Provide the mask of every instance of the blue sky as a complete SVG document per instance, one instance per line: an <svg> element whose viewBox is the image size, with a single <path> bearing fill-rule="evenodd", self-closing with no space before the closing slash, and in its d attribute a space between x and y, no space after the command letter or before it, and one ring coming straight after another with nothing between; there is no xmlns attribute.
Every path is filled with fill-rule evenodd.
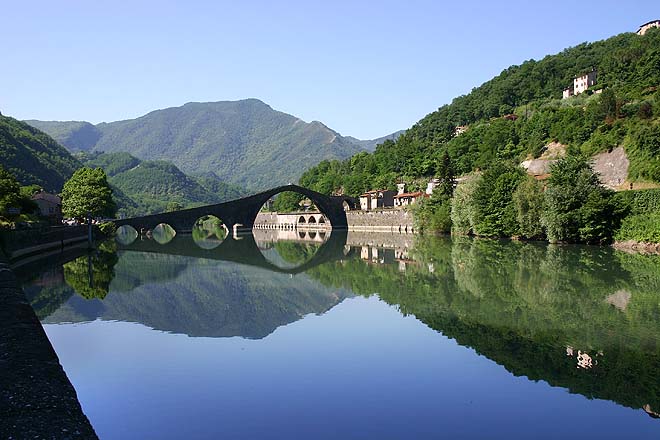
<svg viewBox="0 0 660 440"><path fill-rule="evenodd" d="M193 1L28 1L3 1L0 19L0 38L4 46L0 66L0 112L21 119L111 121L136 117L155 109L176 106L192 101L213 101L258 98L275 108L309 121L319 120L342 134L364 138L375 138L409 126L428 113L495 76L509 65L555 53L582 42L599 40L623 32L636 31L639 24L660 17L658 1L599 1L592 5L561 0L492 2L468 0L457 2L431 1Z"/></svg>

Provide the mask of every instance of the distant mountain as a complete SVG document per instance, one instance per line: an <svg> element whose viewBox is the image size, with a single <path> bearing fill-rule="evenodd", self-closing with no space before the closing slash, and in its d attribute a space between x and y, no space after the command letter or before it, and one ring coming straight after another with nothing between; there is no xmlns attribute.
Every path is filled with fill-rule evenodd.
<svg viewBox="0 0 660 440"><path fill-rule="evenodd" d="M49 121L27 120L25 122L42 131L47 133L59 143L67 148L73 153L91 150L101 137L101 133L97 127L88 122L82 121Z"/></svg>
<svg viewBox="0 0 660 440"><path fill-rule="evenodd" d="M266 104L256 99L202 103L189 103L182 106L154 111L136 119L93 125L79 122L27 121L49 133L73 151L129 152L142 160L169 160L187 174L214 172L222 181L253 189L261 189L296 181L305 169L325 159L343 159L363 150L371 150L385 138L367 141L344 137L317 121L308 123L288 114L274 110Z"/></svg>
<svg viewBox="0 0 660 440"><path fill-rule="evenodd" d="M64 183L81 164L63 147L45 133L28 124L6 116L0 115L0 154L2 166L15 175L22 185L35 184L43 186L46 190L59 192L62 188Z"/></svg>
<svg viewBox="0 0 660 440"><path fill-rule="evenodd" d="M103 168L108 175L109 183L113 186L118 205L125 215L139 215L164 211L169 202L176 202L186 207L218 203L237 198L244 194L243 190L222 182L218 177L211 173L195 179L185 174L169 161L143 161L125 152L119 153L82 153L78 155L85 166Z"/></svg>
<svg viewBox="0 0 660 440"><path fill-rule="evenodd" d="M368 140L362 140L349 136L345 137L350 141L359 146L363 149L367 151L372 152L375 150L377 145L381 144L387 140L395 141L402 135L407 131L405 130L400 130L391 134L376 139Z"/></svg>

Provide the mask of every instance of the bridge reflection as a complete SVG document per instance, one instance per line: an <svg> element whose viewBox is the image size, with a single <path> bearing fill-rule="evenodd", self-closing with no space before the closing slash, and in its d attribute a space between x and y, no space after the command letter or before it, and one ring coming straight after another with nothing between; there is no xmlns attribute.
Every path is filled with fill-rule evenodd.
<svg viewBox="0 0 660 440"><path fill-rule="evenodd" d="M200 247L191 234L178 234L165 244L160 244L152 239L142 237L129 244L118 244L118 250L167 254L226 261L264 268L275 272L293 274L302 273L312 268L325 263L343 258L348 234L346 230L338 229L330 231L324 231L325 237L320 239L320 233L312 238L307 235L304 239L293 235L290 240L319 243L318 249L310 259L295 267L280 267L265 256L262 250L268 247L268 243L274 242L277 238L271 233L278 232L284 233L290 231L253 231L231 238L226 239L216 246L211 248Z"/></svg>

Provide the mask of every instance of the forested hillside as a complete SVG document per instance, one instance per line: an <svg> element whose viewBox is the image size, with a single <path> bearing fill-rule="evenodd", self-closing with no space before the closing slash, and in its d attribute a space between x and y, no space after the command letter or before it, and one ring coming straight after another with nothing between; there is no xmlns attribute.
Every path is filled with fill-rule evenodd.
<svg viewBox="0 0 660 440"><path fill-rule="evenodd" d="M395 141L386 141L371 154L361 153L343 161L325 161L307 171L300 179L301 184L326 193L340 189L351 196L376 187L393 187L398 178L409 181L417 177L435 175L444 152L448 152L457 174L462 174L478 169L486 169L499 161L519 162L529 157L537 157L548 142L557 141L567 145L569 153L591 155L623 144L631 162L629 179L660 181L660 90L660 30L651 30L644 37L629 33L618 35L603 41L582 44L538 61L530 60L520 65L509 67L496 77L425 117ZM593 69L598 70L598 82L588 92L565 100L561 99L562 90L572 84L573 77ZM456 126L468 126L465 133L454 136ZM602 90L602 94L591 94L596 90Z"/></svg>
<svg viewBox="0 0 660 440"><path fill-rule="evenodd" d="M178 209L199 205L219 203L237 198L244 194L243 190L224 183L218 178L208 174L198 179L185 174L169 161L142 161L127 153L82 153L78 155L85 166L103 168L107 173L109 182L115 191L115 197L121 212L127 215L140 215L165 211L167 209Z"/></svg>
<svg viewBox="0 0 660 440"><path fill-rule="evenodd" d="M18 179L21 184L26 185L36 184L50 191L60 191L64 183L81 164L64 148L46 134L27 124L12 118L0 115L0 151L1 165Z"/></svg>

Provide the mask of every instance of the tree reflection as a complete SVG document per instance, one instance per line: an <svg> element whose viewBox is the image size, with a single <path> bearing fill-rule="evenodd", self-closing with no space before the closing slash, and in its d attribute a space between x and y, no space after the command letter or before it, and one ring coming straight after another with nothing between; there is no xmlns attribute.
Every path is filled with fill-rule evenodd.
<svg viewBox="0 0 660 440"><path fill-rule="evenodd" d="M114 267L118 260L116 252L116 244L113 240L99 244L99 248L86 255L64 264L64 278L66 283L79 295L87 299L103 299L108 294L111 281L114 277Z"/></svg>
<svg viewBox="0 0 660 440"><path fill-rule="evenodd" d="M227 236L228 232L227 228L219 218L211 215L207 215L197 220L192 230L192 237L195 243L200 247L204 249L213 249L220 245Z"/></svg>
<svg viewBox="0 0 660 440"><path fill-rule="evenodd" d="M286 240L279 240L273 243L263 243L259 244L259 248L266 259L275 266L284 269L289 269L301 266L311 260L321 247L321 243L308 243L300 241Z"/></svg>
<svg viewBox="0 0 660 440"><path fill-rule="evenodd" d="M555 246L473 239L435 240L420 240L406 258L407 266L379 264L357 258L312 269L309 273L326 285L350 288L353 292L368 296L375 292L386 302L397 306L402 313L414 315L428 326L494 360L514 374L560 386L589 397L609 399L633 408L660 408L660 313L657 289L660 285L660 257L622 254L611 249L581 246Z"/></svg>

